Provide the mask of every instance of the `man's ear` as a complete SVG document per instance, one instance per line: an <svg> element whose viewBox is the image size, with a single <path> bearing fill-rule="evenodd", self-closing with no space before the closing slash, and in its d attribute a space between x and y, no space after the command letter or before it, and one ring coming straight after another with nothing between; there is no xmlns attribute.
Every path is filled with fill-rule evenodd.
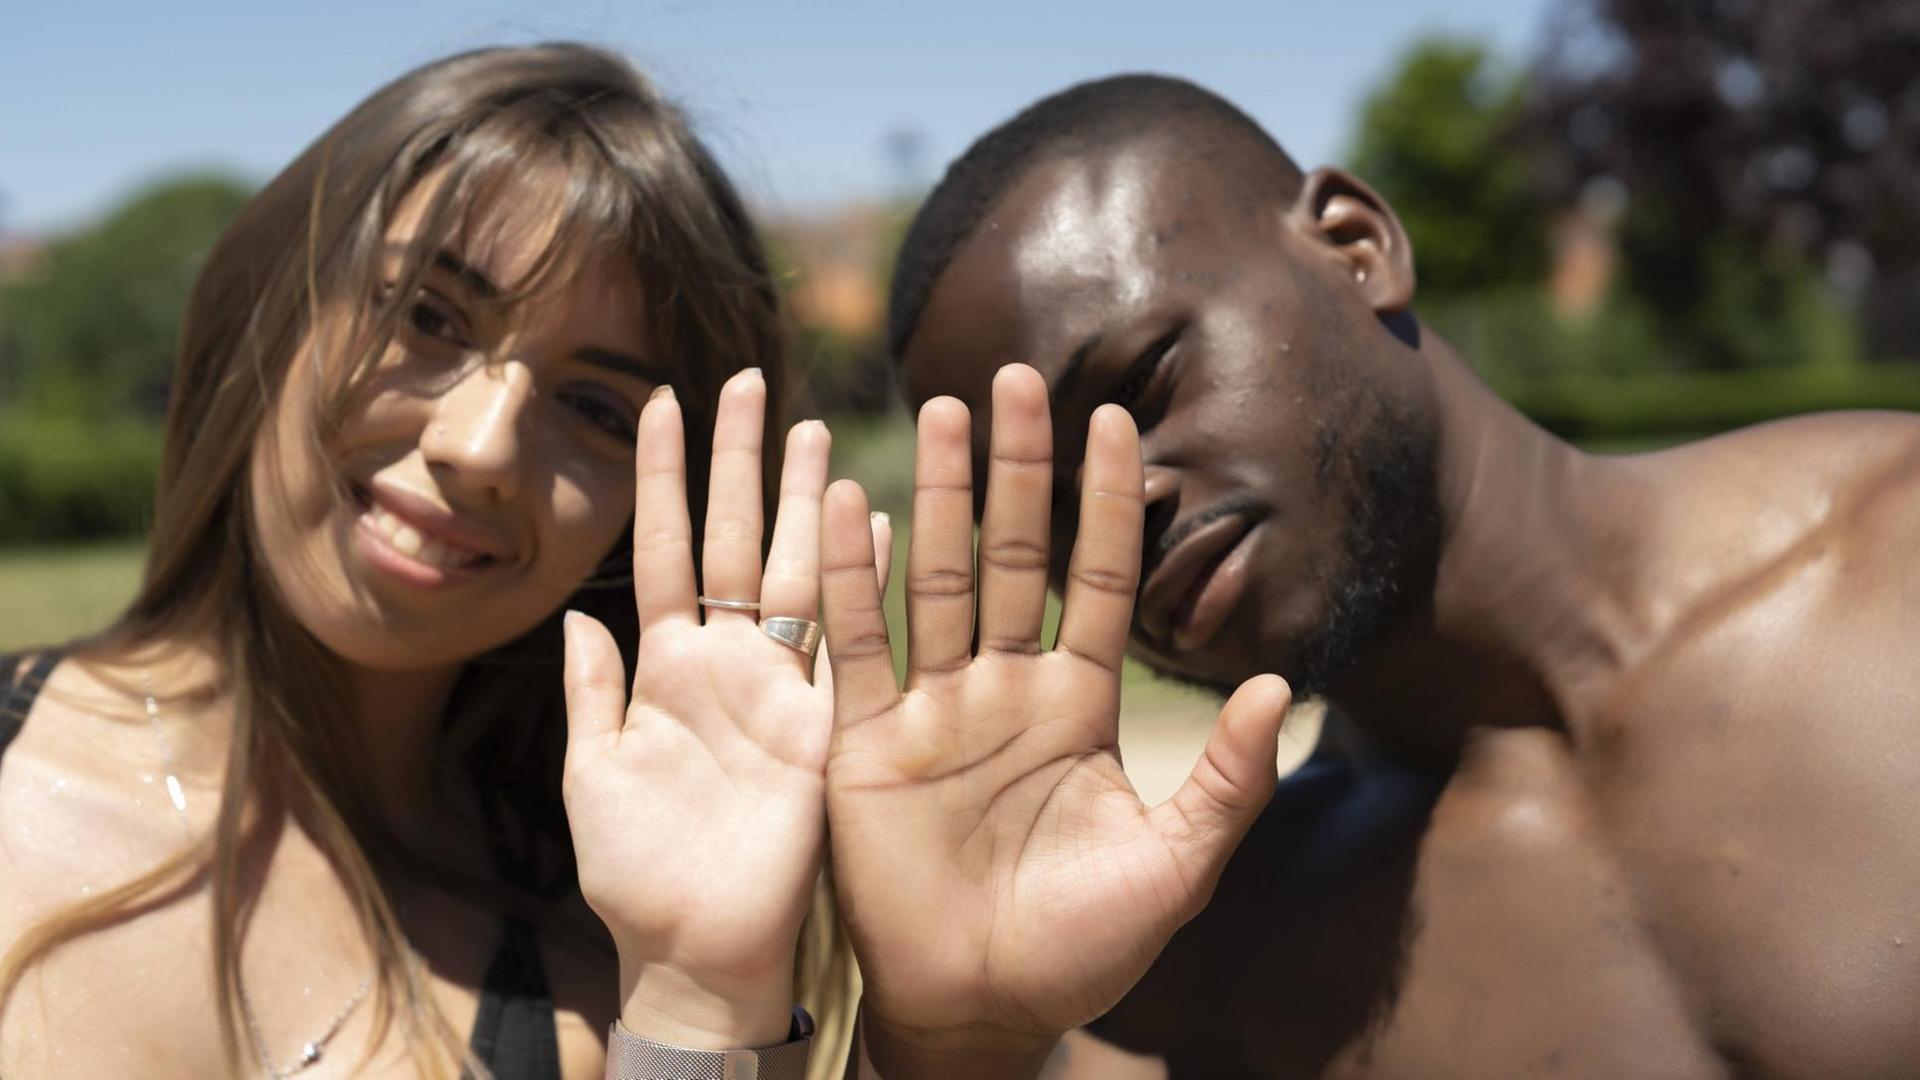
<svg viewBox="0 0 1920 1080"><path fill-rule="evenodd" d="M1416 289L1412 246L1401 224L1388 203L1362 181L1341 169L1321 167L1308 174L1289 216L1289 224L1306 239L1318 244L1338 261L1343 274L1353 282L1371 308L1384 315L1403 311L1410 306Z"/></svg>

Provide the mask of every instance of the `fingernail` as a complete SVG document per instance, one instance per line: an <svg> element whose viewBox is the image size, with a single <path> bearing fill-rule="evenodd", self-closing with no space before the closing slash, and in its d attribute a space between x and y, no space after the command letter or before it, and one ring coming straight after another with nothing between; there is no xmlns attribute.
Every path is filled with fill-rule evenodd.
<svg viewBox="0 0 1920 1080"><path fill-rule="evenodd" d="M650 396L650 400L663 398L674 399L674 393L670 385L662 384L655 389Z"/></svg>
<svg viewBox="0 0 1920 1080"><path fill-rule="evenodd" d="M744 368L739 374L758 380L765 378L762 369L757 366Z"/></svg>
<svg viewBox="0 0 1920 1080"><path fill-rule="evenodd" d="M880 526L890 526L890 515L884 511L871 511L870 518L873 523Z"/></svg>

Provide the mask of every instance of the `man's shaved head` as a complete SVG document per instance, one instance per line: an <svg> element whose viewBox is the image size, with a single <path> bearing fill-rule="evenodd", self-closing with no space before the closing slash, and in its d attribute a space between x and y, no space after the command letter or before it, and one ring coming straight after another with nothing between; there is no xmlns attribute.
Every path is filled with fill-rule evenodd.
<svg viewBox="0 0 1920 1080"><path fill-rule="evenodd" d="M1078 84L1037 102L980 138L951 166L920 209L902 245L891 285L888 332L889 354L900 360L916 330L931 292L955 254L1003 194L1035 166L1048 160L1102 150L1146 133L1177 133L1192 162L1201 163L1216 175L1233 179L1232 188L1269 199L1291 199L1303 182L1299 168L1273 138L1236 106L1207 90L1181 79L1130 73Z"/></svg>

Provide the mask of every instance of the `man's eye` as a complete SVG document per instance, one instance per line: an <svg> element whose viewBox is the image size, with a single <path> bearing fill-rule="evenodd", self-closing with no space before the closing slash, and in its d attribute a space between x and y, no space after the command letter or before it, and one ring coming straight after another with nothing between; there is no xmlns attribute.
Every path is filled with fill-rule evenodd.
<svg viewBox="0 0 1920 1080"><path fill-rule="evenodd" d="M630 446L637 436L637 418L631 405L623 400L613 401L607 395L591 390L568 390L556 395L557 399L602 432Z"/></svg>
<svg viewBox="0 0 1920 1080"><path fill-rule="evenodd" d="M1183 324L1156 340L1131 364L1111 401L1131 410L1140 400L1149 386L1161 363L1177 342L1185 328Z"/></svg>

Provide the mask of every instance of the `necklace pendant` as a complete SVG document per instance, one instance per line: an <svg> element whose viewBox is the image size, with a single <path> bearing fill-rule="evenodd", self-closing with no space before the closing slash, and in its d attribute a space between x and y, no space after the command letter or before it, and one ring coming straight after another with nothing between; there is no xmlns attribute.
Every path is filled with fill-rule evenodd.
<svg viewBox="0 0 1920 1080"><path fill-rule="evenodd" d="M169 773L165 779L165 785L171 802L177 811L184 813L186 809L186 798L181 783L176 775Z"/></svg>
<svg viewBox="0 0 1920 1080"><path fill-rule="evenodd" d="M301 1049L297 1067L302 1068L308 1067L318 1062L322 1056L323 1048L318 1042L308 1042Z"/></svg>

